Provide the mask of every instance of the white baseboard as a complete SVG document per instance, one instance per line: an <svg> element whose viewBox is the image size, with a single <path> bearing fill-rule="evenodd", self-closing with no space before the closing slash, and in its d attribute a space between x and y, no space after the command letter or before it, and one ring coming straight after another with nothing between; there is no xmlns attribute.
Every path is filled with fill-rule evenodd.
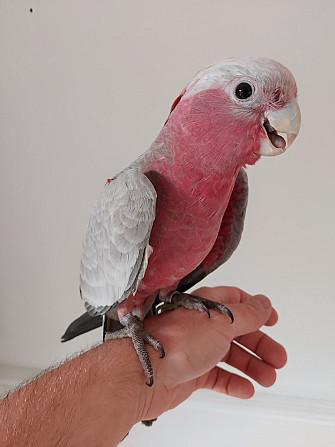
<svg viewBox="0 0 335 447"><path fill-rule="evenodd" d="M232 398L204 390L198 390L184 405L200 408L204 411L214 411L248 415L249 416L265 417L280 420L294 420L311 424L323 425L335 427L335 401L331 400L318 399L296 396L288 396L262 392L258 392L250 399L244 400Z"/></svg>

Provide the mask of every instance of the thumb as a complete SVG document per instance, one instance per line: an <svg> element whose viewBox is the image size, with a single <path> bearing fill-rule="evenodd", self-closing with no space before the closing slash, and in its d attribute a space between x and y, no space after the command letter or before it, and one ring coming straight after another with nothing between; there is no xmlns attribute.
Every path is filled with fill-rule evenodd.
<svg viewBox="0 0 335 447"><path fill-rule="evenodd" d="M234 338L241 335L257 331L262 326L266 323L270 316L272 309L271 301L263 295L256 295L251 297L248 301L242 303L230 304L228 306L234 317L234 321L231 326L231 328L234 334Z"/></svg>

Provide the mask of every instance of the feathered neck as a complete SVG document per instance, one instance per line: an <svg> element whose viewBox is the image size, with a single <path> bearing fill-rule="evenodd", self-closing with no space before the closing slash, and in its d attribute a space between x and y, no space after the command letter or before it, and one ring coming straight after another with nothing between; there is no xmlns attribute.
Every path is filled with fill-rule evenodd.
<svg viewBox="0 0 335 447"><path fill-rule="evenodd" d="M141 165L147 169L154 170L174 176L174 174L201 178L222 178L235 176L242 166L255 163L258 159L260 123L255 122L255 117L236 113L224 92L216 89L201 92L180 102L169 118L162 130L153 144L141 159Z"/></svg>

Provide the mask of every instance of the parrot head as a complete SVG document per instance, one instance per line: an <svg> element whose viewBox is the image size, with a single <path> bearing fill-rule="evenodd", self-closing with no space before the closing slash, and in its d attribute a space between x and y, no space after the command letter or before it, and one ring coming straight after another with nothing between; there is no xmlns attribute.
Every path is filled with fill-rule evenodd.
<svg viewBox="0 0 335 447"><path fill-rule="evenodd" d="M213 65L199 72L185 88L173 104L168 121L176 113L175 117L179 122L179 127L188 142L194 138L199 146L207 147L202 154L205 159L210 157L210 143L214 142L213 147L221 147L219 158L223 157L227 166L227 156L232 160L238 160L240 165L253 164L262 156L272 156L281 154L292 144L299 132L301 118L297 98L297 87L293 76L289 70L281 64L273 60L261 58L232 58ZM217 158L215 163L220 164Z"/></svg>

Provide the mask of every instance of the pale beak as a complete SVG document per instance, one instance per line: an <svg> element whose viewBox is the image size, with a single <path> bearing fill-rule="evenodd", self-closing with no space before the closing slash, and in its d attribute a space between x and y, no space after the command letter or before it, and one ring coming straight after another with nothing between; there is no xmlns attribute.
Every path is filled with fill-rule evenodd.
<svg viewBox="0 0 335 447"><path fill-rule="evenodd" d="M300 109L296 99L292 98L282 109L266 112L264 116L266 120L262 123L268 136L262 140L259 155L270 156L278 155L282 153L293 143L299 132L301 121Z"/></svg>

